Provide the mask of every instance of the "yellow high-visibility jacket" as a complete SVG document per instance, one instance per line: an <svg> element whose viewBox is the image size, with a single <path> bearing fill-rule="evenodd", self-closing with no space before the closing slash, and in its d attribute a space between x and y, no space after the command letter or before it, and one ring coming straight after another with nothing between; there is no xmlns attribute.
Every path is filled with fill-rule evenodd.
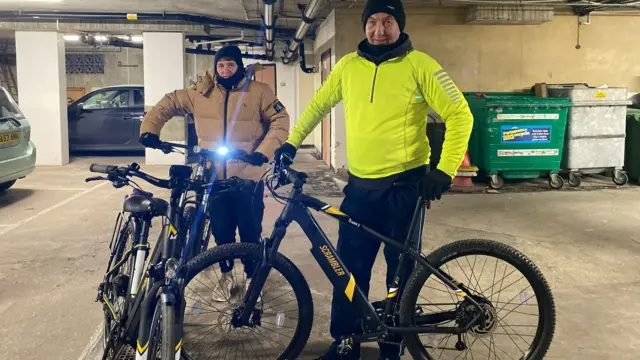
<svg viewBox="0 0 640 360"><path fill-rule="evenodd" d="M435 60L426 54L415 50L411 50L401 55L383 62L377 66L357 53L350 53L339 60L326 81L315 95L295 125L287 141L297 148L329 111L342 100L345 108L346 149L349 172L357 177L374 179L390 176L429 163L430 148L426 132L427 115L431 107L442 118L446 125L445 139L438 169L454 177L464 157L473 125L473 118L465 98L447 74Z"/></svg>

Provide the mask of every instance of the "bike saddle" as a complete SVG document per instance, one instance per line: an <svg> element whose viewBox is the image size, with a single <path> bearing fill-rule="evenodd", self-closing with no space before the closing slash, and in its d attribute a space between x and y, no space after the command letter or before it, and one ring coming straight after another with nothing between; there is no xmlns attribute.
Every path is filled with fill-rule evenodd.
<svg viewBox="0 0 640 360"><path fill-rule="evenodd" d="M160 198L155 198L157 197L150 198L140 195L132 195L125 200L123 207L123 211L128 212L135 215L141 215L148 214L154 217L157 216L163 216L167 214L168 209L169 205L168 202Z"/></svg>

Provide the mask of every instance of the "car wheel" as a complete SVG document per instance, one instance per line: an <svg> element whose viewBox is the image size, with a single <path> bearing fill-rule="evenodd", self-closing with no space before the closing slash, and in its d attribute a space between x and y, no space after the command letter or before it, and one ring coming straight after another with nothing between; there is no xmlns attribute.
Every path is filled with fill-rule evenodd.
<svg viewBox="0 0 640 360"><path fill-rule="evenodd" d="M16 180L13 180L8 182L2 183L0 183L0 192L6 191L7 190L16 183Z"/></svg>

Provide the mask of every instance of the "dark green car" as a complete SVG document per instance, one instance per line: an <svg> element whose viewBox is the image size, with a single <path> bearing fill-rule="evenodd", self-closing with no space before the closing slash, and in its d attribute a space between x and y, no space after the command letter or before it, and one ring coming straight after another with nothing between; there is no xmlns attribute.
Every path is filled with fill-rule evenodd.
<svg viewBox="0 0 640 360"><path fill-rule="evenodd" d="M18 107L16 103L8 92L0 86L0 192L4 191L11 187L15 183L17 179L23 178L34 171L36 158L36 147L30 139L31 128L29 123Z"/></svg>

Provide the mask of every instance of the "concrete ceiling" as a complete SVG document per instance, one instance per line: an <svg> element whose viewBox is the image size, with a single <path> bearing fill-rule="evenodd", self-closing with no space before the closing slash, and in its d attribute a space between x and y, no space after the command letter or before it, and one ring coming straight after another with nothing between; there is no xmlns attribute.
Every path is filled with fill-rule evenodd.
<svg viewBox="0 0 640 360"><path fill-rule="evenodd" d="M255 23L260 23L264 5L262 0L191 0L185 1L165 0L37 0L5 0L0 2L0 11L14 11L18 10L33 11L80 11L103 12L125 12L129 13L144 12L165 12L184 13L202 15L218 18ZM279 0L275 5L275 13L279 15L278 26L294 28L299 24L301 13L297 4L307 5L308 0ZM321 15L326 16L327 10Z"/></svg>

